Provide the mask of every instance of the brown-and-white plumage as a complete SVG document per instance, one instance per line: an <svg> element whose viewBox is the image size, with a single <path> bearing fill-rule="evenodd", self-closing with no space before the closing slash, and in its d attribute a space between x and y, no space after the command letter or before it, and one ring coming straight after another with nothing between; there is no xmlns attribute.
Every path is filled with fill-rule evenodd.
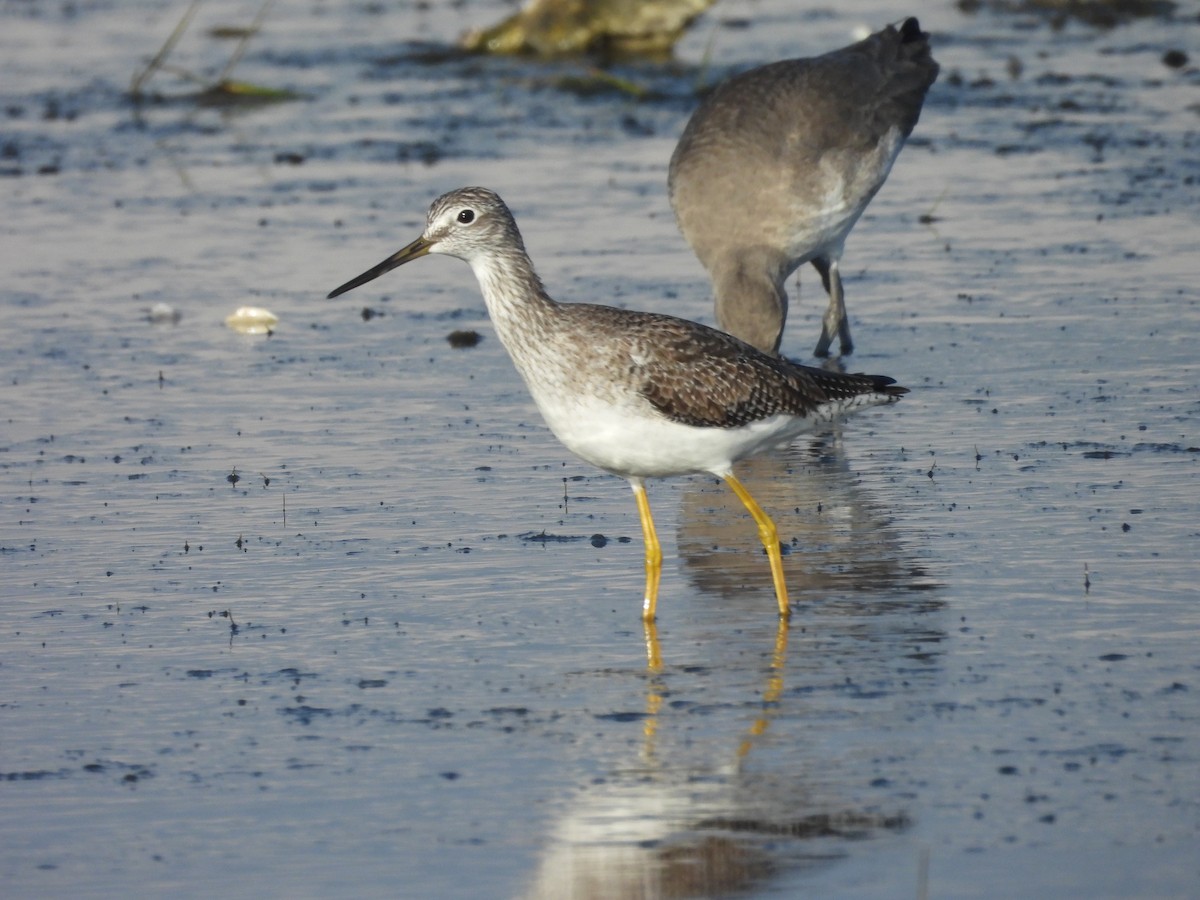
<svg viewBox="0 0 1200 900"><path fill-rule="evenodd" d="M853 350L838 266L847 236L888 175L893 163L918 120L926 94L940 68L931 57L928 38L914 17L888 27L857 43L820 56L775 62L734 76L717 87L692 114L671 159L668 182L671 202L681 231L708 272L714 286L716 318L722 328L767 352L777 354L787 313L786 279L805 262L813 263L831 300L814 354L826 357L836 333L843 355Z"/></svg>
<svg viewBox="0 0 1200 900"><path fill-rule="evenodd" d="M778 537L774 525L732 473L733 462L768 448L782 445L813 426L860 407L893 402L908 391L884 376L839 374L797 365L762 353L730 335L684 319L591 304L562 304L549 297L534 269L510 211L497 194L478 187L454 190L433 201L423 235L384 261L330 293L333 298L427 253L447 254L468 261L476 275L495 328L552 432L578 457L627 479L635 492L646 543L646 583L643 617L654 619L662 557L644 488L646 478L706 472L724 479L750 510L770 559L780 615L789 615Z"/></svg>

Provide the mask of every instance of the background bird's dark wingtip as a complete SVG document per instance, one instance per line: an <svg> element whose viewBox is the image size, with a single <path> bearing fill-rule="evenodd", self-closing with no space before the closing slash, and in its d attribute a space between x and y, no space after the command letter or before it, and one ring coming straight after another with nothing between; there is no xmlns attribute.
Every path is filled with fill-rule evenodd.
<svg viewBox="0 0 1200 900"><path fill-rule="evenodd" d="M902 42L909 43L921 40L928 37L922 31L917 17L909 17L900 25L900 33Z"/></svg>

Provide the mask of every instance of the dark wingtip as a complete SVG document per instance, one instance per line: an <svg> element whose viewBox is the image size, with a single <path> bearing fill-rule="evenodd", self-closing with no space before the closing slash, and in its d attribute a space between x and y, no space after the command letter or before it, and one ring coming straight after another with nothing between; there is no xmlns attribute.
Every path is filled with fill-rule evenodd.
<svg viewBox="0 0 1200 900"><path fill-rule="evenodd" d="M901 37L902 43L911 43L927 39L928 35L924 34L916 17L908 17L902 24L899 31Z"/></svg>
<svg viewBox="0 0 1200 900"><path fill-rule="evenodd" d="M871 376L874 381L875 390L881 393L887 394L889 397L898 398L903 395L909 393L909 389L895 383L895 379L888 376Z"/></svg>

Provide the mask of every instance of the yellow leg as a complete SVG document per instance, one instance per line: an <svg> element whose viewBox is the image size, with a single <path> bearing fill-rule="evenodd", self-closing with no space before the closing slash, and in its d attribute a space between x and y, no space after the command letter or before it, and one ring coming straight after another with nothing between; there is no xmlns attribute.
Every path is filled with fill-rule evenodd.
<svg viewBox="0 0 1200 900"><path fill-rule="evenodd" d="M791 616L783 570L782 559L776 526L737 478L731 473L723 478L743 503L757 524L759 537L769 557L780 616L786 618Z"/></svg>
<svg viewBox="0 0 1200 900"><path fill-rule="evenodd" d="M661 576L662 551L656 533L644 484L639 480L631 480L630 483L635 495L642 528L645 551L645 566L646 578L643 611L643 621L651 622L655 619L658 588Z"/></svg>

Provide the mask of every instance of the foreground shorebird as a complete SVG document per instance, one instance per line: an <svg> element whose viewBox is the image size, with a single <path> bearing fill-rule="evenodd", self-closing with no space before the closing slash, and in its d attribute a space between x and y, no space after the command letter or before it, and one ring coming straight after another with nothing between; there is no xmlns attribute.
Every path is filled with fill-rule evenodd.
<svg viewBox="0 0 1200 900"><path fill-rule="evenodd" d="M817 57L782 61L741 73L718 86L693 113L669 162L669 194L679 227L713 280L717 321L724 330L767 352L777 354L787 313L786 278L805 262L813 263L830 298L815 356L826 357L836 332L843 355L853 350L838 266L846 237L885 180L904 143L918 121L925 95L939 71L917 19L908 17L898 29L892 25L858 43Z"/></svg>
<svg viewBox="0 0 1200 900"><path fill-rule="evenodd" d="M500 197L485 188L469 187L450 192L433 201L423 234L384 261L329 293L331 299L414 259L436 252L460 258L472 266L497 332L551 431L579 458L628 480L635 494L645 543L644 620L654 620L662 557L644 485L646 478L705 472L723 478L748 509L768 554L780 616L790 615L776 526L731 471L735 461L786 442L813 427L859 407L893 402L908 391L889 377L832 373L773 358L724 333L687 320L590 304L562 304L549 297L534 269L512 215Z"/></svg>

